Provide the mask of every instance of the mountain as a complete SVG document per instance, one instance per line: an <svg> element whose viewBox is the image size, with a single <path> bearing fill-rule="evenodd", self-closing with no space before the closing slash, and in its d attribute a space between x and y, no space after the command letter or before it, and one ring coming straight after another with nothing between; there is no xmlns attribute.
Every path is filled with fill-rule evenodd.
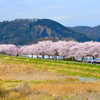
<svg viewBox="0 0 100 100"><path fill-rule="evenodd" d="M41 40L51 40L55 41L62 40L75 40L80 42L89 41L91 40L88 36L82 33L76 32L68 28L67 28L59 23L55 21L48 19L16 19L12 21L6 21L0 22L0 44L4 44L4 43L8 44L23 45L28 44L35 43Z"/></svg>
<svg viewBox="0 0 100 100"><path fill-rule="evenodd" d="M75 31L83 33L89 36L92 40L100 42L100 25L93 27L83 26L69 27L71 29Z"/></svg>

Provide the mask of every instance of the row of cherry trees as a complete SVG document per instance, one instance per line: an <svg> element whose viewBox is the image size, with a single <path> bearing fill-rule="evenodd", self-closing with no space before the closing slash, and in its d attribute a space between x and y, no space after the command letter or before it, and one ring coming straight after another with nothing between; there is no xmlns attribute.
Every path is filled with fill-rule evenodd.
<svg viewBox="0 0 100 100"><path fill-rule="evenodd" d="M77 57L81 58L79 57L83 58L87 56L90 56L94 58L95 56L95 58L99 58L100 56L100 43L98 42L94 42L92 41L88 42L80 43L73 41L67 41L69 42L63 41L54 42L50 41L44 41L40 42L36 43L38 44L26 45L19 48L17 48L17 46L10 44L1 44L0 47L0 53L8 54L13 55L21 54L22 55L42 55L42 57L43 59L45 55L48 55L49 57L52 56L61 56L65 58L66 57L70 58L71 57Z"/></svg>

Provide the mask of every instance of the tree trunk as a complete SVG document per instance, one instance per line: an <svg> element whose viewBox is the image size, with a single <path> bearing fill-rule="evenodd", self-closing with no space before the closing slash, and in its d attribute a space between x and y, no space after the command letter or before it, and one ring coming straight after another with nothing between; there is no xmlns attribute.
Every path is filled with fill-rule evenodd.
<svg viewBox="0 0 100 100"><path fill-rule="evenodd" d="M65 56L63 56L64 61L65 60Z"/></svg>
<svg viewBox="0 0 100 100"><path fill-rule="evenodd" d="M18 54L15 56L18 57L20 55Z"/></svg>
<svg viewBox="0 0 100 100"><path fill-rule="evenodd" d="M93 58L92 56L93 60L95 59L94 55Z"/></svg>
<svg viewBox="0 0 100 100"><path fill-rule="evenodd" d="M74 61L74 57L72 57L72 61Z"/></svg>
<svg viewBox="0 0 100 100"><path fill-rule="evenodd" d="M56 61L57 60L57 56L55 56Z"/></svg>
<svg viewBox="0 0 100 100"><path fill-rule="evenodd" d="M48 55L48 59L50 59L50 55Z"/></svg>
<svg viewBox="0 0 100 100"><path fill-rule="evenodd" d="M44 59L44 55L42 55L43 60Z"/></svg>
<svg viewBox="0 0 100 100"><path fill-rule="evenodd" d="M84 58L85 57L82 57L82 63Z"/></svg>

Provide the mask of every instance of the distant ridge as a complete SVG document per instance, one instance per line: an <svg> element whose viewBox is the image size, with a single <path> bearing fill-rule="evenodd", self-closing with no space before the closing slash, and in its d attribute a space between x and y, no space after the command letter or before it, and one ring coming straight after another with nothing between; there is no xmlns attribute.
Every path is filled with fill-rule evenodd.
<svg viewBox="0 0 100 100"><path fill-rule="evenodd" d="M82 26L70 27L69 28L75 31L83 33L89 36L92 40L100 42L100 25L93 27L86 26Z"/></svg>
<svg viewBox="0 0 100 100"><path fill-rule="evenodd" d="M6 44L4 43L8 44L23 45L27 44L36 43L39 41L46 40L58 41L59 40L67 40L65 41L71 40L75 40L80 42L89 41L92 39L90 38L86 35L85 34L74 31L71 29L67 28L59 23L55 21L48 19L16 19L12 21L6 21L0 22L0 44Z"/></svg>

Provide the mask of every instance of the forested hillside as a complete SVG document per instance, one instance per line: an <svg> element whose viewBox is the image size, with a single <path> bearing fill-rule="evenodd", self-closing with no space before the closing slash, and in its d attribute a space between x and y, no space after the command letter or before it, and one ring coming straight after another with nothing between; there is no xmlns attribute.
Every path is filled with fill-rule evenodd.
<svg viewBox="0 0 100 100"><path fill-rule="evenodd" d="M54 41L63 40L75 40L79 42L90 41L91 39L86 35L82 33L76 32L68 28L67 28L59 23L49 19L16 19L13 21L6 21L0 22L0 44L10 44L21 45L35 43L41 40L50 40Z"/></svg>

